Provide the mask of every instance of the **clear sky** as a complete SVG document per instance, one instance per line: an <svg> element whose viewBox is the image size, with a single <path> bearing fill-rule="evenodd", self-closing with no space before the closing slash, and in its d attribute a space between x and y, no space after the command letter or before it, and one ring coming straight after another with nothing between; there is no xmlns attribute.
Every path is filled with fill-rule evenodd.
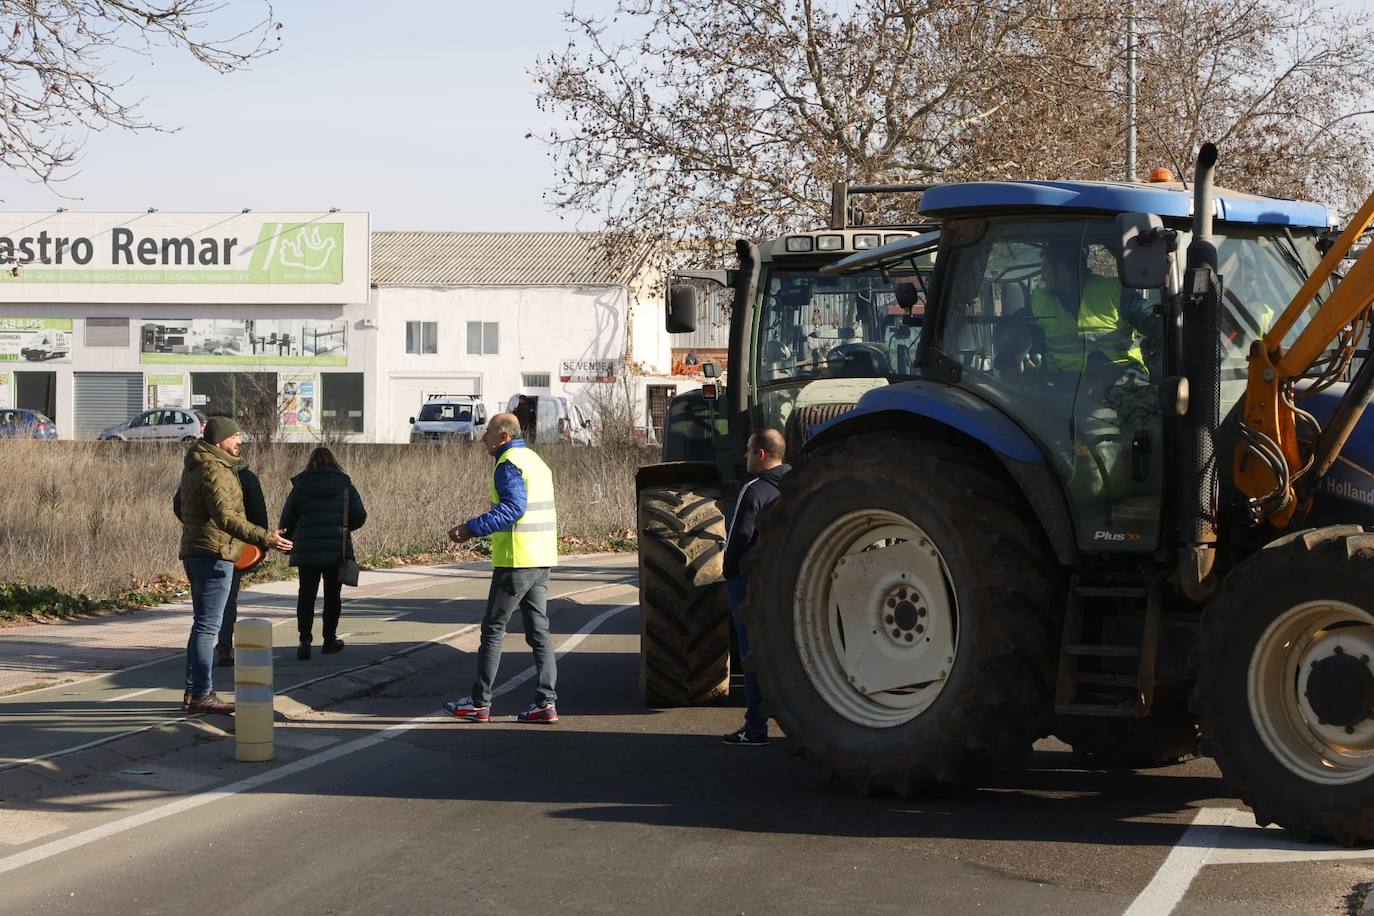
<svg viewBox="0 0 1374 916"><path fill-rule="evenodd" d="M100 210L314 210L330 208L371 211L374 229L522 230L595 228L595 221L559 218L540 199L554 173L543 144L524 136L551 123L536 109L534 84L527 72L537 55L565 45L560 0L521 0L495 3L472 0L277 0L275 8L284 25L280 50L244 72L221 76L165 50L128 66L130 97L144 99L141 110L146 119L180 129L170 134L108 130L89 138L78 173L55 191L11 174L0 175L0 205L11 210L85 209ZM607 2L579 0L579 10L607 7Z"/></svg>
<svg viewBox="0 0 1374 916"><path fill-rule="evenodd" d="M541 196L555 178L544 145L524 135L547 128L551 120L536 109L534 83L527 72L537 56L565 45L561 14L569 0L275 0L276 13L285 24L281 49L247 71L221 77L182 56L159 51L151 62L139 58L127 68L130 97L144 99L142 113L153 122L179 129L174 133L107 131L90 137L78 173L54 190L0 173L0 205L11 210L87 209L94 210L317 210L331 208L371 211L374 229L532 230L596 228L596 217L559 216L545 205ZM579 11L605 11L614 6L613 0L578 0ZM1348 10L1368 9L1374 0L1338 0ZM233 0L234 11L257 8L246 0Z"/></svg>

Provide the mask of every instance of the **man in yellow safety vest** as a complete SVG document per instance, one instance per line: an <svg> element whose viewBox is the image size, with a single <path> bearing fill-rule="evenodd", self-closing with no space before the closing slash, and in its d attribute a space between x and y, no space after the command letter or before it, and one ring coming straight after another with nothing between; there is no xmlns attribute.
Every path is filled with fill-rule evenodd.
<svg viewBox="0 0 1374 916"><path fill-rule="evenodd" d="M481 441L496 460L489 512L453 527L447 534L457 544L475 537L491 536L493 573L485 615L482 621L476 680L470 695L445 704L445 711L462 721L489 722L493 685L498 671L507 624L518 607L522 615L526 640L534 654L537 682L535 703L517 717L522 722L546 724L556 722L556 659L551 640L546 607L550 570L557 562L556 510L552 474L541 458L524 444L518 419L511 412L492 416Z"/></svg>
<svg viewBox="0 0 1374 916"><path fill-rule="evenodd" d="M1137 338L1137 331L1149 332L1159 319L1147 314L1123 314L1121 304L1121 286L1115 279L1098 276L1082 264L1079 249L1047 245L1042 251L1040 284L1031 293L1030 310L1044 336L1042 367L1052 373L1082 373L1115 367L1119 372L1134 369L1145 372L1145 363Z"/></svg>

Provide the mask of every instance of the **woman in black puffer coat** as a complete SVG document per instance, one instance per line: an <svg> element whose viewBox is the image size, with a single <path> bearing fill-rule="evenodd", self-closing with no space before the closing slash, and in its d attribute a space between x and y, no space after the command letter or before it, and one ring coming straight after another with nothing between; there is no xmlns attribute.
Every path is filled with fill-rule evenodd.
<svg viewBox="0 0 1374 916"><path fill-rule="evenodd" d="M311 454L305 470L292 478L293 487L285 503L279 524L293 544L289 557L289 564L299 569L299 586L297 610L299 637L298 659L310 659L313 636L314 606L321 579L324 584L323 654L339 652L345 645L336 635L341 611L341 586L337 569L345 557L354 557L351 534L345 532L345 504L347 508L347 529L350 533L364 525L367 516L361 497L328 448L318 446Z"/></svg>

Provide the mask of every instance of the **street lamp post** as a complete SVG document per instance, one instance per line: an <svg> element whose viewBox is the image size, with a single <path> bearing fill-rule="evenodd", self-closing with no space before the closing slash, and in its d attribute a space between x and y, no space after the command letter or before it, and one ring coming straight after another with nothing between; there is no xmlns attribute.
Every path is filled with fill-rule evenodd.
<svg viewBox="0 0 1374 916"><path fill-rule="evenodd" d="M1135 0L1127 0L1126 88L1127 116L1125 180L1134 183L1137 174L1136 161L1136 36Z"/></svg>

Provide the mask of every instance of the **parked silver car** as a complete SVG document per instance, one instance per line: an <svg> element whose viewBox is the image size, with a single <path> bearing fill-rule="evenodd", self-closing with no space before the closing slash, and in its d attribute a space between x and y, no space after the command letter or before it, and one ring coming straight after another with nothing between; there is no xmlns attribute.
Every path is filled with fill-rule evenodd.
<svg viewBox="0 0 1374 916"><path fill-rule="evenodd" d="M108 427L96 437L101 440L138 440L167 439L188 441L201 437L203 430L203 423L192 411L178 408L158 408L142 412L125 422Z"/></svg>
<svg viewBox="0 0 1374 916"><path fill-rule="evenodd" d="M472 396L433 395L422 405L418 417L411 417L410 442L437 441L478 441L485 431L487 418L485 405Z"/></svg>

